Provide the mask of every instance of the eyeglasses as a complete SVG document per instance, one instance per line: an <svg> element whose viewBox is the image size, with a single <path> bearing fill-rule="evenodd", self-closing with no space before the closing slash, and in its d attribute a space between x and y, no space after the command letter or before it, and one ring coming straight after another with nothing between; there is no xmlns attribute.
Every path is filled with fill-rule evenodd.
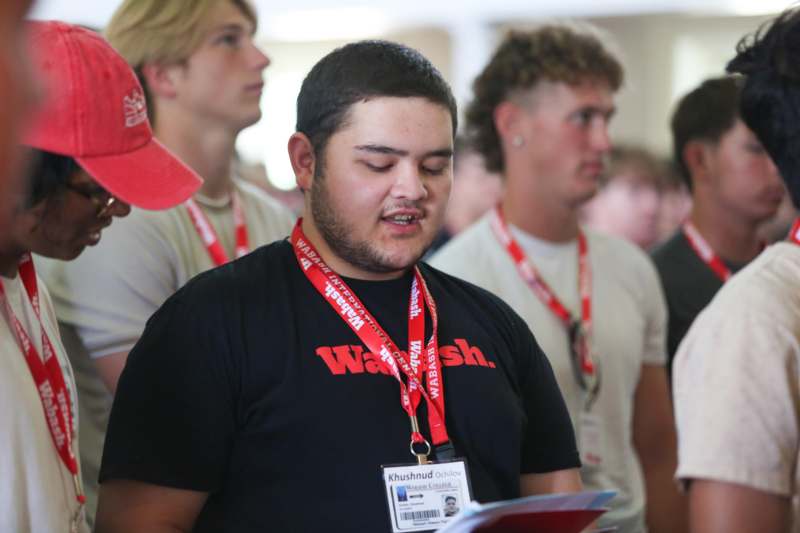
<svg viewBox="0 0 800 533"><path fill-rule="evenodd" d="M107 215L110 210L117 202L117 198L101 187L88 184L79 184L67 183L66 187L91 201L94 205L96 209L96 216L101 218Z"/></svg>

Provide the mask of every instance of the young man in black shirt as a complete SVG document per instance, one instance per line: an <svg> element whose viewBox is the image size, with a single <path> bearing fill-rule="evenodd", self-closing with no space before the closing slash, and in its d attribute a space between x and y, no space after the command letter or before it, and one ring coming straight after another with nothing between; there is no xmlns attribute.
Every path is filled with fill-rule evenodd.
<svg viewBox="0 0 800 533"><path fill-rule="evenodd" d="M742 80L730 76L708 79L680 100L671 120L674 157L682 176L692 192L693 206L688 220L669 240L652 253L664 290L668 306L668 366L671 375L672 360L690 325L729 277L758 255L764 245L757 232L760 225L776 213L784 194L784 188L776 167L756 137L738 116Z"/></svg>
<svg viewBox="0 0 800 533"><path fill-rule="evenodd" d="M392 42L368 41L345 46L324 57L309 73L299 93L297 130L287 146L299 186L305 193L305 214L290 238L259 249L244 258L194 278L153 316L123 371L111 416L100 478L102 486L97 520L98 532L157 531L394 531L380 466L465 458L474 500L491 501L529 494L580 490L579 463L572 427L549 365L523 320L490 293L417 262L440 228L452 178L452 150L457 114L451 91L436 69L417 52ZM408 504L415 486L398 487L398 500ZM317 512L307 513L309 499Z"/></svg>

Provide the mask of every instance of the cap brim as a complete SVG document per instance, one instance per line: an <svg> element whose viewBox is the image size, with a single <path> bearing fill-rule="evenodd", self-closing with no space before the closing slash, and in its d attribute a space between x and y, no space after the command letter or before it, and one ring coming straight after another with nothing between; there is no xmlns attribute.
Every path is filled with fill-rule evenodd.
<svg viewBox="0 0 800 533"><path fill-rule="evenodd" d="M76 161L99 183L109 192L124 202L144 209L155 210L170 208L183 202L192 196L200 187L203 181L199 176L179 159L173 155L159 142L154 138L141 148L122 154L94 157L75 157Z"/></svg>

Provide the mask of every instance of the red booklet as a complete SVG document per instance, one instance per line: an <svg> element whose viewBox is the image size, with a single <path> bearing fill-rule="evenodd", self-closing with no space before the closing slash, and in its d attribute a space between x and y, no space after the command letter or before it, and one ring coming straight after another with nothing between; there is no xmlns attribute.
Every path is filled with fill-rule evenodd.
<svg viewBox="0 0 800 533"><path fill-rule="evenodd" d="M466 506L438 533L580 533L607 511L605 505L616 493L609 491L533 496L498 502L483 504L472 502ZM593 533L613 531L617 528L611 527Z"/></svg>
<svg viewBox="0 0 800 533"><path fill-rule="evenodd" d="M499 517L490 523L480 526L473 530L476 533L579 533L606 511L602 509L585 509L583 510L567 510L547 511L519 514L510 514Z"/></svg>

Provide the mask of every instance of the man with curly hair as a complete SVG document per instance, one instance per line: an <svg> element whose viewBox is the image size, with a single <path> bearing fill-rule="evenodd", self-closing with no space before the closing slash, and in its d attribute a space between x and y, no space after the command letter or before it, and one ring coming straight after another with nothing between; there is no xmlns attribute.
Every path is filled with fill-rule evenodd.
<svg viewBox="0 0 800 533"><path fill-rule="evenodd" d="M682 531L684 518L683 501L672 482L676 460L674 431L665 368L666 310L656 271L646 255L635 246L620 239L583 230L579 224L579 210L595 193L611 145L607 126L615 111L614 94L623 82L623 67L592 32L564 26L545 26L533 31L509 33L474 84L474 99L466 113L468 132L485 158L489 170L504 174L506 194L500 205L484 219L452 241L433 259L433 265L492 291L508 302L527 322L548 355L569 408L578 438L583 464L581 474L586 488L617 490L611 509L600 525L616 525L622 533Z"/></svg>
<svg viewBox="0 0 800 533"><path fill-rule="evenodd" d="M799 532L800 477L800 381L797 373L800 350L800 219L795 221L787 241L770 246L726 283L690 328L676 355L673 374L677 424L680 430L678 476L688 487L690 533ZM800 162L797 141L800 130L800 62L796 53L800 44L800 9L787 10L770 25L740 43L736 57L728 64L727 71L745 75L740 101L741 118L757 138L777 166L795 206L800 206Z"/></svg>

